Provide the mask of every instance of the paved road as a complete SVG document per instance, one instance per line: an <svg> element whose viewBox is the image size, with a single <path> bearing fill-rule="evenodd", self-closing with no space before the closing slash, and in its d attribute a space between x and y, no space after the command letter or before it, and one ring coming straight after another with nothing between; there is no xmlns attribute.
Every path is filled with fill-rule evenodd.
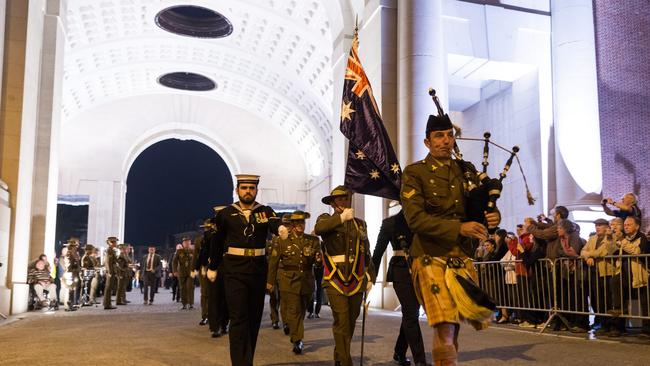
<svg viewBox="0 0 650 366"><path fill-rule="evenodd" d="M66 313L61 310L52 314L34 312L0 321L0 365L180 365L184 366L203 365L229 365L227 337L213 339L206 328L198 325L200 310L181 311L167 290L162 289L154 306L142 306L139 293L129 293L128 297L133 303L109 312L97 307ZM461 365L650 365L650 344L640 342L633 338L617 340L590 340L565 334L540 334L510 327L493 327L477 333L465 325L461 332ZM288 338L279 330L272 330L267 312L265 312L259 339L255 365L302 365L311 366L332 365L331 315L328 308L324 306L321 319L306 320L305 353L299 356L293 355ZM364 365L386 366L391 364L394 342L399 326L400 317L391 312L371 310L367 327ZM361 326L359 322L352 348L358 365ZM431 351L431 330L422 322L426 350Z"/></svg>

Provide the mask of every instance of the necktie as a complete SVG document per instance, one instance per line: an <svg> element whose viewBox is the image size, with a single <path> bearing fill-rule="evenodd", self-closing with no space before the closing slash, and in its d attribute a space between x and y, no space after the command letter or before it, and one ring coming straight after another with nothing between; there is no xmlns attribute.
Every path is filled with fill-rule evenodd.
<svg viewBox="0 0 650 366"><path fill-rule="evenodd" d="M148 271L152 272L153 270L153 256L150 254L149 253L148 263L147 265Z"/></svg>

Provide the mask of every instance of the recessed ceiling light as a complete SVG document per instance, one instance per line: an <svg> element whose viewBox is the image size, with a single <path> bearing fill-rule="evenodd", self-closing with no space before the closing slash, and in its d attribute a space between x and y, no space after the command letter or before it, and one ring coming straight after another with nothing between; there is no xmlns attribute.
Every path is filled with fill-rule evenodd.
<svg viewBox="0 0 650 366"><path fill-rule="evenodd" d="M164 74L157 79L160 84L170 88L193 91L208 91L216 88L216 83L208 77L199 74L187 72L175 72Z"/></svg>
<svg viewBox="0 0 650 366"><path fill-rule="evenodd" d="M232 33L233 27L231 23L226 17L219 13L210 9L198 6L190 5L180 5L167 8L158 13L155 18L155 22L159 27L172 33L187 36L202 38L220 38L228 36Z"/></svg>

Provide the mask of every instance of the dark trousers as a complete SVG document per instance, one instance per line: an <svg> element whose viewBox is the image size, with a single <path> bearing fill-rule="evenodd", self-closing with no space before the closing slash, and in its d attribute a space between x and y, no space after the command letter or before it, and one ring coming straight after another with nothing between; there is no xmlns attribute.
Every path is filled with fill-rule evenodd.
<svg viewBox="0 0 650 366"><path fill-rule="evenodd" d="M223 277L219 271L215 282L207 281L208 301L208 320L210 329L213 333L220 329L224 330L227 328L229 315L226 303L224 285Z"/></svg>
<svg viewBox="0 0 650 366"><path fill-rule="evenodd" d="M231 364L238 366L252 366L253 362L257 339L263 312L266 283L266 273L251 274L247 273L224 273L224 281L226 298L230 319L230 330L229 335Z"/></svg>
<svg viewBox="0 0 650 366"><path fill-rule="evenodd" d="M158 282L158 278L157 278L155 273L146 271L144 273L144 287L143 285L144 301L147 302L153 302Z"/></svg>
<svg viewBox="0 0 650 366"><path fill-rule="evenodd" d="M319 314L321 309L323 293L322 281L323 277L323 267L314 267L315 285L315 289L313 295L313 299L309 303L307 311L310 313L314 313ZM315 307L313 306L315 301Z"/></svg>
<svg viewBox="0 0 650 366"><path fill-rule="evenodd" d="M114 274L113 276L107 277L105 279L105 284L103 298L103 304L104 308L107 308L112 306L111 299L111 295L113 290L114 290L117 283L117 280Z"/></svg>
<svg viewBox="0 0 650 366"><path fill-rule="evenodd" d="M201 315L202 319L208 318L208 293L207 284L209 281L205 275L199 274L200 297L201 311Z"/></svg>
<svg viewBox="0 0 650 366"><path fill-rule="evenodd" d="M396 342L394 351L398 355L405 356L408 347L410 347L414 362L417 363L426 363L426 358L422 335L419 323L419 312L420 306L412 282L394 282L393 287L400 302L402 314L402 320L400 328L400 332Z"/></svg>
<svg viewBox="0 0 650 366"><path fill-rule="evenodd" d="M353 336L357 319L360 313L360 309L363 297L363 293L361 291L351 296L347 296L342 294L332 287L326 287L326 291L334 320L332 328L335 343L334 356L334 360L340 362L342 366L352 366L352 360L350 352L351 341Z"/></svg>
<svg viewBox="0 0 650 366"><path fill-rule="evenodd" d="M192 305L193 307L194 301L194 279L190 276L179 276L178 278L179 282L179 286L181 299L183 305Z"/></svg>
<svg viewBox="0 0 650 366"><path fill-rule="evenodd" d="M180 293L178 277L173 277L171 281L172 296L172 300L178 302L180 302L180 297L181 299Z"/></svg>

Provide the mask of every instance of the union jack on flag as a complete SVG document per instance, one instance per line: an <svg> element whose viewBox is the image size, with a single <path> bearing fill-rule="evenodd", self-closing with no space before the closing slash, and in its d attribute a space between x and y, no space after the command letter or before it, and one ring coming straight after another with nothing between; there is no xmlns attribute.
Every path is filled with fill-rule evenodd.
<svg viewBox="0 0 650 366"><path fill-rule="evenodd" d="M357 193L367 194L392 199L399 199L399 195L401 183L401 169L395 153L385 128L368 79L358 56L358 38L355 34L349 55L346 70L343 90L341 111L340 130L349 141L348 155L344 185Z"/></svg>

